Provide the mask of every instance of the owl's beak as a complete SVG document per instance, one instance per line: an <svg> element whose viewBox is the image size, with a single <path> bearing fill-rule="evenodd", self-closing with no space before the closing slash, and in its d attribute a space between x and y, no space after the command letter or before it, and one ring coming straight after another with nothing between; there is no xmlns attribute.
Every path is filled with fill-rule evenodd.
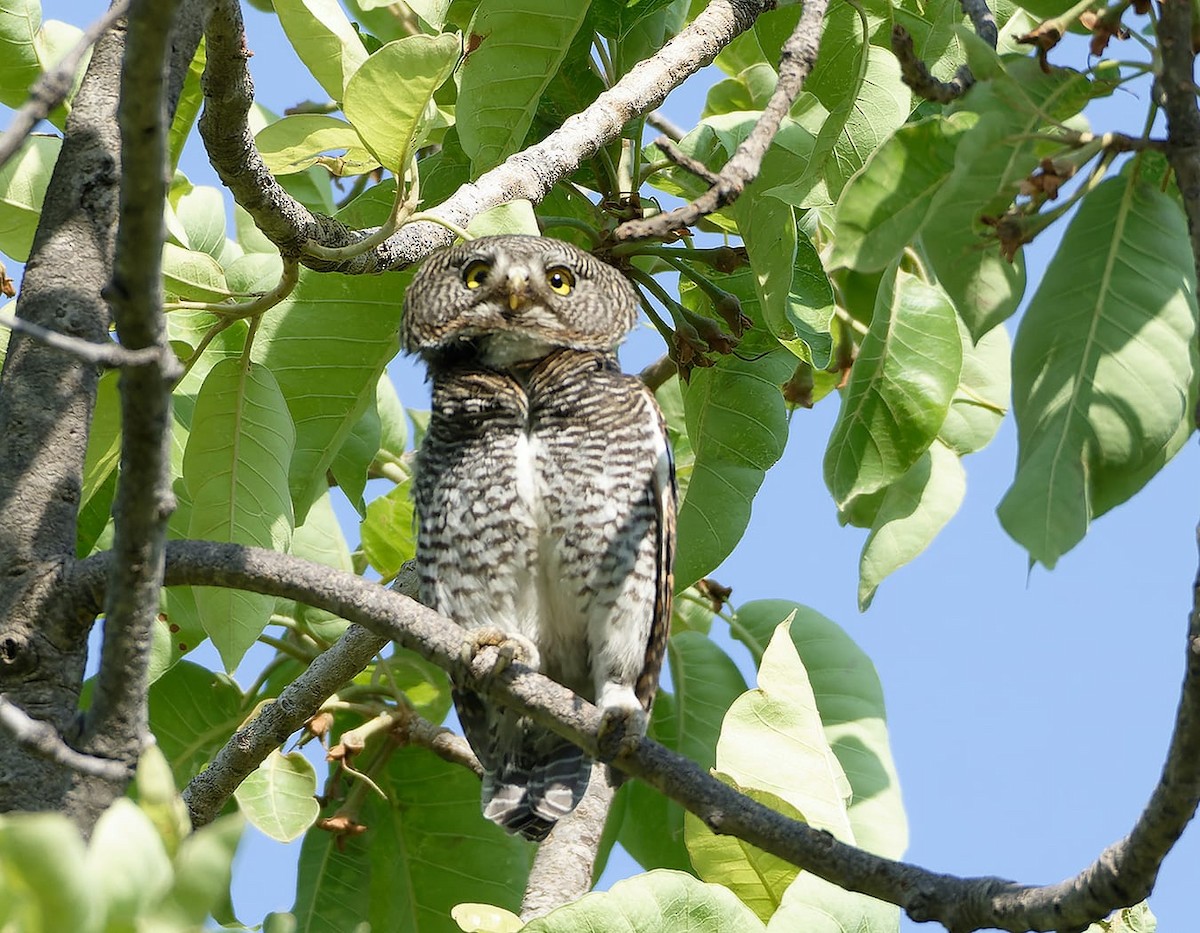
<svg viewBox="0 0 1200 933"><path fill-rule="evenodd" d="M508 303L511 311L516 311L527 300L529 281L527 274L522 270L510 270L507 277L508 293Z"/></svg>

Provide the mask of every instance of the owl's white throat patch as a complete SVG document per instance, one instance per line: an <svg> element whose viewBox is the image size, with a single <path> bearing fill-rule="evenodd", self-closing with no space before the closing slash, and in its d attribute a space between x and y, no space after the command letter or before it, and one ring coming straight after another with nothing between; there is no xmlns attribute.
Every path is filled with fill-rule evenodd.
<svg viewBox="0 0 1200 933"><path fill-rule="evenodd" d="M554 346L544 341L525 334L510 332L491 333L484 342L482 349L482 363L496 369L504 369L518 363L523 363L539 359L546 356L553 351Z"/></svg>

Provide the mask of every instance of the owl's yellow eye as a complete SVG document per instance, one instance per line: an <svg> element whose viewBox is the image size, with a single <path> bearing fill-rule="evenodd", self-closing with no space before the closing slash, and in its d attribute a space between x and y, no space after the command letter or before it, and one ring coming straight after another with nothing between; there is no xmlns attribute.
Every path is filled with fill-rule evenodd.
<svg viewBox="0 0 1200 933"><path fill-rule="evenodd" d="M481 287L486 281L490 268L490 264L481 260L474 260L465 267L463 274L463 282L468 289L475 289Z"/></svg>
<svg viewBox="0 0 1200 933"><path fill-rule="evenodd" d="M561 266L551 267L546 272L546 281L552 291L557 294L565 296L571 293L575 284L575 277L569 269Z"/></svg>

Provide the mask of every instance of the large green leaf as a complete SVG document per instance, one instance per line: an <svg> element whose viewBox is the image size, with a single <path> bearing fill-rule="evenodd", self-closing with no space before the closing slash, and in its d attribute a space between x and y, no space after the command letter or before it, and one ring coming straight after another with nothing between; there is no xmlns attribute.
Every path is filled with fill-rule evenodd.
<svg viewBox="0 0 1200 933"><path fill-rule="evenodd" d="M789 933L799 930L811 933L898 933L900 921L900 909L895 905L843 889L809 872L802 872L784 894L783 903L767 925L768 933Z"/></svg>
<svg viewBox="0 0 1200 933"><path fill-rule="evenodd" d="M0 167L0 251L21 263L27 260L41 212L44 199L62 142L57 136L31 136L7 163Z"/></svg>
<svg viewBox="0 0 1200 933"><path fill-rule="evenodd" d="M977 114L961 111L948 117L937 116L904 126L872 154L863 170L849 182L838 201L835 220L831 266L844 266L864 272L881 271L908 247L927 219L933 196L954 170L954 158L958 141L978 120Z"/></svg>
<svg viewBox="0 0 1200 933"><path fill-rule="evenodd" d="M369 563L385 579L392 579L405 562L415 557L416 543L416 525L410 483L405 482L391 489L386 495L375 498L367 507L366 515L360 527L363 553Z"/></svg>
<svg viewBox="0 0 1200 933"><path fill-rule="evenodd" d="M60 930L92 931L96 929L96 897L85 868L86 850L78 828L62 813L7 813L0 816L0 890L4 895L0 900L0 927L24 933L55 933Z"/></svg>
<svg viewBox="0 0 1200 933"><path fill-rule="evenodd" d="M750 649L756 660L761 658L778 623L795 613L791 626L791 638L807 672L826 735L853 789L848 815L858 844L870 851L892 858L901 857L907 845L907 824L889 744L882 687L872 661L840 627L813 609L787 600L758 600L740 606L731 632Z"/></svg>
<svg viewBox="0 0 1200 933"><path fill-rule="evenodd" d="M216 364L205 379L197 398L183 465L184 478L192 498L189 532L190 537L287 550L294 524L292 503L286 492L288 469L296 436L283 394L270 371L263 365L228 358ZM274 598L227 588L197 587L197 603L205 629L231 671L268 622Z"/></svg>
<svg viewBox="0 0 1200 933"><path fill-rule="evenodd" d="M401 297L412 273L395 274L382 277L321 274L304 271L291 295L264 317L253 346L253 358L269 367L278 382L296 428L296 443L289 473L289 485L298 522L302 522L311 503L327 489L326 472L340 448L371 401L384 366L397 353Z"/></svg>
<svg viewBox="0 0 1200 933"><path fill-rule="evenodd" d="M480 812L479 781L469 770L444 761L423 748L409 746L392 751L385 767L373 776L389 799L366 793L357 819L368 828L365 833L341 838L320 829L308 831L300 855L295 912L298 931L342 933L365 921L374 929L400 933L458 931L450 910L463 901L493 904L512 910L518 909L534 847L485 820Z"/></svg>
<svg viewBox="0 0 1200 933"><path fill-rule="evenodd" d="M558 0L482 0L476 11L469 31L480 40L459 71L459 92L456 120L463 149L471 159L473 177L482 174L521 148L541 97L559 67L588 11L588 2L563 3Z"/></svg>
<svg viewBox="0 0 1200 933"><path fill-rule="evenodd" d="M593 892L522 927L524 933L586 933L611 930L626 933L662 933L666 931L687 931L691 933L763 933L763 924L735 895L723 886L704 883L683 872L659 870L617 882L608 892Z"/></svg>
<svg viewBox="0 0 1200 933"><path fill-rule="evenodd" d="M1010 342L1006 328L998 325L974 343L963 324L963 360L959 386L956 390L948 413L939 431L939 439L961 456L980 450L988 444L998 429L1010 404L1011 388Z"/></svg>
<svg viewBox="0 0 1200 933"><path fill-rule="evenodd" d="M339 177L362 174L376 170L380 163L365 145L358 131L349 123L327 114L296 114L287 116L264 127L255 137L255 143L267 167L276 175L300 172L319 162Z"/></svg>
<svg viewBox="0 0 1200 933"><path fill-rule="evenodd" d="M360 37L336 0L272 0L280 22L298 56L332 99L340 102L347 82L367 58L367 52Z"/></svg>
<svg viewBox="0 0 1200 933"><path fill-rule="evenodd" d="M174 873L162 839L150 819L131 799L119 798L101 814L92 830L85 862L85 869L99 915L103 917L103 930L136 929L135 918L160 901L171 889Z"/></svg>
<svg viewBox="0 0 1200 933"><path fill-rule="evenodd" d="M344 112L367 146L384 166L397 175L403 174L410 158L421 140L434 93L449 77L461 55L461 42L455 34L441 34L437 36L416 35L391 42L379 49L367 59L345 86Z"/></svg>
<svg viewBox="0 0 1200 933"><path fill-rule="evenodd" d="M839 508L845 508L852 499L882 489L903 476L929 447L946 417L959 380L962 363L962 343L954 310L943 292L901 269L893 282L881 287L871 327L861 346L825 456L824 469L826 482Z"/></svg>
<svg viewBox="0 0 1200 933"><path fill-rule="evenodd" d="M1028 550L1031 559L1050 567L1085 535L1090 520L1132 496L1181 446L1191 431L1197 366L1195 276L1183 214L1171 198L1130 175L1110 179L1086 195L1022 320L1013 352L1014 411L1018 426L1019 451L1017 474L997 512L1006 530Z"/></svg>
<svg viewBox="0 0 1200 933"><path fill-rule="evenodd" d="M720 647L704 635L684 631L673 635L668 644L668 655L674 694L661 694L654 705L650 734L653 738L706 768L714 764L717 740L726 710L746 689L746 683L733 661ZM684 812L681 806L642 782L629 782L621 790L626 806L619 839L623 846L645 868L667 867L691 869L684 843Z"/></svg>
<svg viewBox="0 0 1200 933"><path fill-rule="evenodd" d="M795 359L766 331L752 270L744 269L729 275L710 274L713 283L738 297L743 311L755 324L741 342L738 355L721 357L714 367L694 369L689 382L682 388L687 433L694 455L691 473L679 512L679 548L676 566L676 587L682 590L714 569L731 553L748 525L752 502L768 469L781 457L787 438L786 406L779 388L795 368ZM707 306L698 289L684 291L685 302L703 310Z"/></svg>
<svg viewBox="0 0 1200 933"><path fill-rule="evenodd" d="M974 85L961 103L962 108L980 114L980 119L958 141L954 170L933 197L928 213L938 221L922 228L921 243L929 264L974 336L978 337L1014 312L1024 290L1024 270L1020 262L1009 264L1000 254L994 232L981 221L984 216L1000 217L1018 193L1021 181L1037 166L1039 159L1050 152L1049 143L1031 139L1052 120L1062 121L1079 112L1090 97L1090 83L1078 72L1056 68L1044 73L1035 60L1027 58L1004 60L1002 70ZM989 66L998 70L1001 62L993 58Z"/></svg>
<svg viewBox="0 0 1200 933"><path fill-rule="evenodd" d="M198 773L239 726L244 716L241 691L229 677L188 661L180 661L149 688L150 725L159 746L170 762L177 784L185 784Z"/></svg>

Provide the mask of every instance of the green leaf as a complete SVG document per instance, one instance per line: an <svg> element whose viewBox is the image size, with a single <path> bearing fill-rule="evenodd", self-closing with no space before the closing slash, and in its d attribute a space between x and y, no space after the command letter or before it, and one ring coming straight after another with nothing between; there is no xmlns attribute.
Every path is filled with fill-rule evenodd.
<svg viewBox="0 0 1200 933"><path fill-rule="evenodd" d="M189 66L168 133L169 168L172 172L177 168L186 140L190 135L203 101L201 78L206 62L206 43L202 40Z"/></svg>
<svg viewBox="0 0 1200 933"><path fill-rule="evenodd" d="M411 278L411 273L393 274L383 277L316 274L303 269L295 291L263 319L253 345L252 357L272 370L284 397L296 429L296 443L289 472L289 486L298 522L302 522L311 503L327 489L326 473L336 454L375 395L377 384L384 367L397 351L401 302L397 299Z"/></svg>
<svg viewBox="0 0 1200 933"><path fill-rule="evenodd" d="M98 384L91 426L88 437L83 473L82 502L87 503L106 482L119 462L121 414L117 371L109 370L102 374Z"/></svg>
<svg viewBox="0 0 1200 933"><path fill-rule="evenodd" d="M710 281L739 298L743 312L755 323L740 345L738 355L721 357L714 367L695 369L682 392L688 437L695 457L679 512L679 547L675 570L677 589L683 589L713 570L732 552L749 522L751 504L767 471L781 457L787 437L787 413L780 388L795 367L795 356L781 349L765 328L753 270L743 269L729 275L709 274ZM704 310L706 300L696 288L684 291L685 303Z"/></svg>
<svg viewBox="0 0 1200 933"><path fill-rule="evenodd" d="M232 862L244 824L240 816L234 814L220 818L192 833L183 840L175 857L175 879L169 900L172 914L181 915L188 922L198 927L218 910L221 900L229 896Z"/></svg>
<svg viewBox="0 0 1200 933"><path fill-rule="evenodd" d="M961 456L980 450L989 443L1001 424L1009 406L1011 395L1010 341L1006 330L1001 324L989 331L975 344L963 324L963 362L959 385L952 400L949 412L939 432L939 439Z"/></svg>
<svg viewBox="0 0 1200 933"><path fill-rule="evenodd" d="M362 415L355 424L330 465L330 469L339 487L360 516L365 517L366 509L364 494L370 468L380 448L381 440L381 426L376 399L371 399ZM385 375L380 377L381 383L387 379Z"/></svg>
<svg viewBox="0 0 1200 933"><path fill-rule="evenodd" d="M778 83L778 75L772 67L763 61L749 66L734 77L718 82L708 89L702 119L713 115L745 111L762 111Z"/></svg>
<svg viewBox="0 0 1200 933"><path fill-rule="evenodd" d="M0 900L0 927L24 933L57 933L60 929L92 933L100 928L94 889L85 867L85 845L76 826L61 813L9 813L0 816L0 890L5 894Z"/></svg>
<svg viewBox="0 0 1200 933"><path fill-rule="evenodd" d="M347 572L353 572L353 562L334 509L331 493L326 493L313 504L303 524L294 529L290 551L292 555ZM289 614L311 634L328 643L334 642L350 624L329 611L294 602L280 600L280 611Z"/></svg>
<svg viewBox="0 0 1200 933"><path fill-rule="evenodd" d="M455 34L441 34L437 36L418 35L395 40L382 47L367 59L346 85L344 112L368 148L384 166L397 175L402 175L412 154L420 143L434 93L449 77L461 54L461 42Z"/></svg>
<svg viewBox="0 0 1200 933"><path fill-rule="evenodd" d="M287 472L296 437L283 395L268 367L231 358L218 362L207 375L197 398L183 465L184 477L193 500L188 532L191 537L285 550L289 545L294 522L291 499L286 495ZM267 624L274 598L226 588L200 587L195 591L203 625L231 671Z"/></svg>
<svg viewBox="0 0 1200 933"><path fill-rule="evenodd" d="M173 870L162 840L150 818L129 798L118 798L99 818L93 828L85 862L85 874L98 902L98 908L104 919L104 929L118 930L134 928L134 920L168 893L173 881Z"/></svg>
<svg viewBox="0 0 1200 933"><path fill-rule="evenodd" d="M180 661L150 686L149 693L150 726L160 747L169 760L178 786L184 785L204 767L241 723L243 716L241 691L230 678L189 661Z"/></svg>
<svg viewBox="0 0 1200 933"><path fill-rule="evenodd" d="M301 836L317 819L321 808L315 798L317 787L316 771L300 751L282 754L277 748L236 788L235 794L240 810L250 823L271 838L281 842L289 842Z"/></svg>
<svg viewBox="0 0 1200 933"><path fill-rule="evenodd" d="M769 933L788 933L801 929L806 933L898 933L900 921L900 912L898 906L860 894L847 891L809 872L802 872L784 894L782 906L772 917L767 929Z"/></svg>
<svg viewBox="0 0 1200 933"><path fill-rule="evenodd" d="M799 873L799 868L732 835L719 835L713 832L697 817L689 811L686 815L686 838L689 855L701 879L726 886L763 921L768 921L782 903L784 893ZM792 819L803 820L803 815L780 797L762 790L738 787L728 776L718 774L719 778L750 798Z"/></svg>
<svg viewBox="0 0 1200 933"><path fill-rule="evenodd" d="M870 605L880 583L889 575L924 551L961 505L966 489L966 475L956 453L936 439L917 462L898 480L885 489L860 558L858 600L860 610L865 611Z"/></svg>
<svg viewBox="0 0 1200 933"><path fill-rule="evenodd" d="M1038 561L1050 568L1085 535L1090 520L1129 498L1178 451L1192 430L1197 363L1195 277L1183 214L1171 198L1130 176L1110 179L1086 195L1023 318L1013 349L1013 394L1019 446L1017 476L997 510L1004 528Z"/></svg>
<svg viewBox="0 0 1200 933"><path fill-rule="evenodd" d="M366 146L355 127L344 121L326 114L296 114L287 116L264 127L255 137L255 143L267 167L276 175L299 172L319 163L338 177L364 174L377 168L380 163Z"/></svg>
<svg viewBox="0 0 1200 933"><path fill-rule="evenodd" d="M219 262L226 246L226 218L222 191L212 186L193 186L172 200L175 214L186 234L186 244L189 249L209 254Z"/></svg>
<svg viewBox="0 0 1200 933"><path fill-rule="evenodd" d="M962 343L954 310L942 291L899 269L895 281L880 288L871 328L861 345L823 463L826 482L838 507L844 509L853 498L880 490L903 476L929 447L946 418L962 368Z"/></svg>
<svg viewBox="0 0 1200 933"><path fill-rule="evenodd" d="M1157 926L1157 921L1147 904L1143 901L1131 907L1115 911L1104 920L1090 925L1084 933L1155 933Z"/></svg>
<svg viewBox="0 0 1200 933"><path fill-rule="evenodd" d="M707 637L695 632L678 632L668 641L668 657L675 694L661 693L654 703L650 732L653 738L706 768L714 763L721 723L727 709L746 689L745 680L728 654ZM690 864L684 842L684 812L682 807L642 782L629 782L620 790L627 802L619 839L622 845L644 868L667 867L689 868Z"/></svg>
<svg viewBox="0 0 1200 933"><path fill-rule="evenodd" d="M370 828L368 833L340 838L316 828L306 834L300 856L295 913L301 930L348 931L363 921L373 929L405 933L456 929L449 917L452 908L465 900L493 904L512 911L518 910L534 847L485 820L480 813L479 780L468 770L441 760L425 749L409 746L393 752L376 780L389 798L383 801L374 793L365 794L358 820Z"/></svg>
<svg viewBox="0 0 1200 933"><path fill-rule="evenodd" d="M26 140L11 159L0 168L0 251L18 262L23 262L28 259L45 196L62 142L58 137L35 135ZM0 18L5 14L0 8Z"/></svg>
<svg viewBox="0 0 1200 933"><path fill-rule="evenodd" d="M341 101L347 82L367 58L367 52L358 34L336 0L273 0L280 23L301 60L333 100Z"/></svg>
<svg viewBox="0 0 1200 933"><path fill-rule="evenodd" d="M209 302L219 302L229 297L230 290L223 271L217 260L207 253L187 249L166 241L163 245L163 264L164 286L167 293L182 299Z"/></svg>
<svg viewBox="0 0 1200 933"><path fill-rule="evenodd" d="M515 913L489 905L469 903L455 905L451 912L452 917L464 933L516 933L523 928L524 922Z"/></svg>
<svg viewBox="0 0 1200 933"><path fill-rule="evenodd" d="M928 217L933 197L953 171L956 148L960 139L978 120L977 114L960 112L946 117L936 116L904 126L870 156L863 170L850 181L839 198L836 211L830 267L844 266L864 272L881 271L908 247Z"/></svg>
<svg viewBox="0 0 1200 933"><path fill-rule="evenodd" d="M746 645L757 659L761 657L780 620L793 616L790 635L809 678L827 738L854 791L848 810L857 843L869 851L891 858L901 857L907 845L907 825L887 733L883 692L872 661L840 627L816 611L788 600L759 600L740 606L731 633Z"/></svg>
<svg viewBox="0 0 1200 933"><path fill-rule="evenodd" d="M394 577L404 562L414 557L416 548L416 528L410 481L406 481L370 503L367 507L366 516L360 527L363 553L369 563L385 580Z"/></svg>
<svg viewBox="0 0 1200 933"><path fill-rule="evenodd" d="M40 75L42 69L36 44L37 35L41 25L41 0L8 0L0 8L0 104L13 109L20 107L26 100L31 85Z"/></svg>
<svg viewBox="0 0 1200 933"><path fill-rule="evenodd" d="M584 2L564 4L557 0L481 0L472 20L469 34L482 38L460 67L456 119L461 146L471 160L473 178L481 174L521 149L541 97L563 61L573 38L587 15L589 4Z"/></svg>
<svg viewBox="0 0 1200 933"><path fill-rule="evenodd" d="M730 891L721 885L706 884L681 871L658 870L617 882L608 892L593 892L526 925L523 933L582 933L600 930L619 930L623 933L659 933L670 930L685 930L691 933L763 933L762 922Z"/></svg>
<svg viewBox="0 0 1200 933"><path fill-rule="evenodd" d="M525 199L517 199L486 210L472 218L467 228L468 232L476 237L511 234L540 236L540 229L531 202Z"/></svg>

